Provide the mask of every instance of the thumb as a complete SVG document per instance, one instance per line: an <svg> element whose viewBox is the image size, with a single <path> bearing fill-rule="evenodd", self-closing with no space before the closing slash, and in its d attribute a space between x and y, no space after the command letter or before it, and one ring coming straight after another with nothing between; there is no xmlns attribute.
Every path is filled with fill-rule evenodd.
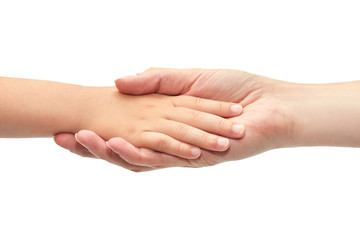
<svg viewBox="0 0 360 240"><path fill-rule="evenodd" d="M117 79L115 82L116 86L121 93L127 94L138 95L154 93L158 93L170 95L177 95L186 93L190 88L192 84L196 81L198 75L201 74L199 70L189 69L187 70L181 69L152 68L144 72L133 76L129 76L122 78Z"/></svg>

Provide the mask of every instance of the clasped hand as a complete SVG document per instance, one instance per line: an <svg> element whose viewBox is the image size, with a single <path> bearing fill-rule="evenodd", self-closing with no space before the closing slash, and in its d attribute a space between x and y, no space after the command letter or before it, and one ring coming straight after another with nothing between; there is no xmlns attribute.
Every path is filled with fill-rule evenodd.
<svg viewBox="0 0 360 240"><path fill-rule="evenodd" d="M164 94L162 95L138 97L123 96L130 99L127 103L131 103L124 108L131 115L136 115L137 121L134 125L142 125L140 132L127 128L127 121L112 123L118 127L115 132L111 129L104 135L98 135L96 131L82 130L75 135L66 133L59 134L54 138L57 144L81 156L100 158L134 171L144 171L168 167L180 166L185 167L197 167L214 165L226 161L245 158L276 147L281 147L288 138L287 134L292 125L290 118L282 110L285 104L280 104L276 95L274 85L281 85L280 81L236 70L213 70L193 69L185 70L152 68L138 75L121 78L116 81L116 86L121 93L132 95L142 95L152 93ZM115 104L108 112L101 112L97 114L105 118L113 113L122 113ZM148 107L140 110L136 104L141 101L145 101ZM213 134L232 138L229 145L225 138L219 138ZM160 113L160 118L149 118L156 112ZM112 104L111 99L101 104ZM167 97L163 95L171 95L175 97ZM227 121L219 117L227 117ZM197 148L201 147L201 155ZM106 99L106 92L102 95ZM223 101L220 105L217 101ZM107 141L103 140L114 137ZM114 93L110 91L109 96Z"/></svg>

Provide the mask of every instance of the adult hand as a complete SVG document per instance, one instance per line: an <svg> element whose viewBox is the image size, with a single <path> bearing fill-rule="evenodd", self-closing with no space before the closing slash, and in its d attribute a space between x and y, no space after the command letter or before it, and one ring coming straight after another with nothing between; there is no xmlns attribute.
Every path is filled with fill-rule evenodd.
<svg viewBox="0 0 360 240"><path fill-rule="evenodd" d="M78 134L79 142L97 156L106 160L116 156L133 166L146 166L156 168L179 166L190 167L208 166L227 161L245 158L271 149L285 146L292 136L293 128L293 120L291 108L286 103L286 92L290 84L246 72L234 70L215 70L191 69L185 70L152 68L140 74L119 79L115 83L121 93L138 95L152 93L158 93L172 95L184 94L198 97L240 103L243 107L243 114L232 119L236 122L245 125L246 129L245 137L231 141L231 148L225 152L215 152L203 150L200 158L195 160L182 159L144 149L138 149L122 139L116 138L109 140L107 144L115 152L119 154L119 156L109 152L104 141L99 139L97 135L87 132L87 137ZM76 139L70 135L58 135L56 139L58 144L78 154L82 154L84 149L74 148ZM69 145L64 146L65 141ZM68 140L63 141L64 137Z"/></svg>

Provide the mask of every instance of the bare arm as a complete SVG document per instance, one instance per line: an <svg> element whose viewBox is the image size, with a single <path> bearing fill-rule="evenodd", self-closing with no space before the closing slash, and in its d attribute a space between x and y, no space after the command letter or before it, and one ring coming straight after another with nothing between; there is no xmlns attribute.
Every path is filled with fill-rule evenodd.
<svg viewBox="0 0 360 240"><path fill-rule="evenodd" d="M290 83L280 84L279 91L276 91L279 98L287 108L294 124L293 132L287 142L283 146L331 146L354 147L360 147L360 81L349 82L328 84L298 84Z"/></svg>
<svg viewBox="0 0 360 240"><path fill-rule="evenodd" d="M55 82L24 79L0 77L0 87L1 91L0 98L0 137L50 137L59 132L75 132L81 129L80 125L85 108L81 107L81 102L84 101L82 94L84 87L76 85Z"/></svg>

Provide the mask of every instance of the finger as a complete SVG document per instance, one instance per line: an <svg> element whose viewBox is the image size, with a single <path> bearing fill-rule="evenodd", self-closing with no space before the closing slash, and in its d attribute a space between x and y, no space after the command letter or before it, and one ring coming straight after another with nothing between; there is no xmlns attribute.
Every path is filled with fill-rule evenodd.
<svg viewBox="0 0 360 240"><path fill-rule="evenodd" d="M189 166L189 160L177 157L162 153L156 152L152 150L144 148L138 148L121 138L111 138L107 143L109 147L126 161L130 164L144 166L153 167L157 169L161 168L170 167L182 167Z"/></svg>
<svg viewBox="0 0 360 240"><path fill-rule="evenodd" d="M141 166L138 166L130 164L122 159L119 155L115 153L110 149L109 149L104 140L95 133L91 131L86 130L82 130L77 133L77 139L80 144L86 147L89 151L90 152L99 158L133 171L143 171L150 170L149 168Z"/></svg>
<svg viewBox="0 0 360 240"><path fill-rule="evenodd" d="M242 106L238 104L229 102L218 101L207 99L195 97L186 96L182 96L180 97L174 98L173 102L175 106L191 108L192 109L212 114L223 117L234 117L240 115L242 112Z"/></svg>
<svg viewBox="0 0 360 240"><path fill-rule="evenodd" d="M229 139L215 135L196 128L183 123L169 120L166 124L162 124L158 129L154 129L157 133L161 133L165 134L178 141L190 144L198 147L204 149L216 151L226 151L229 147ZM153 147L147 146L147 147L164 153L165 148L167 145L167 143L162 143L161 141L166 141L163 138L160 142L165 147L161 147L161 151L153 148L157 146L151 146ZM157 141L152 141L156 144L160 144L158 139ZM166 152L170 154L172 153ZM150 141L151 139L147 140Z"/></svg>
<svg viewBox="0 0 360 240"><path fill-rule="evenodd" d="M153 93L158 93L170 95L178 95L186 93L190 89L192 84L199 78L203 71L202 69L175 69L155 68L151 68L146 71L135 76L131 76L120 78L115 81L116 86L120 92L127 94L139 95Z"/></svg>
<svg viewBox="0 0 360 240"><path fill-rule="evenodd" d="M95 156L91 153L83 146L79 143L77 141L74 135L75 134L67 133L61 133L54 136L54 139L55 143L64 148L75 154L85 157L95 158Z"/></svg>
<svg viewBox="0 0 360 240"><path fill-rule="evenodd" d="M175 156L182 158L191 159L197 159L201 155L201 151L198 147L187 144L177 140L165 134L158 132L143 132L141 135L141 145L142 147L154 150L158 152L166 153Z"/></svg>
<svg viewBox="0 0 360 240"><path fill-rule="evenodd" d="M244 134L244 125L236 123L229 119L226 119L212 114L206 113L191 109L185 108L177 108L176 115L175 113L171 113L167 115L168 118L176 122L180 122L190 126L186 129L180 125L176 125L174 130L180 133L183 131L187 130L185 134L199 134L198 137L204 137L206 133L205 132L219 135L232 138L241 138ZM202 132L192 129L195 128L203 130ZM180 141L184 141L183 139L179 139ZM161 132L161 129L157 130ZM192 141L191 144L195 144ZM189 127L192 126L192 128Z"/></svg>

